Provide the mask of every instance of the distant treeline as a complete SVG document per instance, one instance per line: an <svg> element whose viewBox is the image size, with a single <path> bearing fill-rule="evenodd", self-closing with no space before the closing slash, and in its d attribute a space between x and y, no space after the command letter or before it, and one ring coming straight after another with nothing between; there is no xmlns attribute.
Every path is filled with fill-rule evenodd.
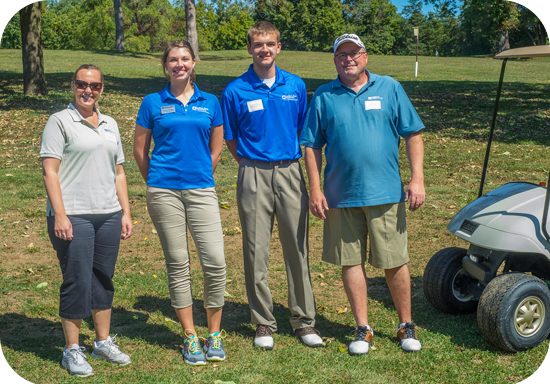
<svg viewBox="0 0 550 384"><path fill-rule="evenodd" d="M420 31L419 54L429 56L452 56L496 53L508 43L510 47L547 44L548 38L540 20L525 7L505 0L464 0L459 8L454 0L424 0L424 4L433 3L433 12L422 14L422 0L410 0L400 14L390 0L273 0L239 1L223 0L211 1L197 0L196 5L196 20L200 50L246 49L246 31L258 20L269 20L280 29L284 49L311 51L330 51L335 37L343 33L355 33L362 37L370 54L411 55L416 54L416 39L411 28L418 27ZM42 41L44 49L97 50L113 50L115 46L115 28L113 0L44 0L42 4ZM125 40L125 50L151 52L160 50L166 41L186 37L184 0L122 0ZM18 13L9 22L2 37L0 48L21 48L19 17Z"/></svg>

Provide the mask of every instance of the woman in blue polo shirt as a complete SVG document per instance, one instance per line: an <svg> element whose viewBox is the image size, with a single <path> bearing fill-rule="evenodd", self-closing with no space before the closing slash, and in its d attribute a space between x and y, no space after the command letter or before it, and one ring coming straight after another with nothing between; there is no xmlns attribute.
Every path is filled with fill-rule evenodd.
<svg viewBox="0 0 550 384"><path fill-rule="evenodd" d="M195 83L195 56L190 44L184 40L178 40L167 44L161 60L164 70L170 81L163 91L145 96L137 115L134 143L134 155L141 173L147 184L147 207L160 239L166 262L171 301L186 336L182 352L186 363L193 365L204 365L207 361L220 361L226 359L220 327L225 288L225 265L222 228L213 174L221 155L223 140L222 114L218 99L213 95L201 92ZM189 257L187 246L187 225L196 245L204 276L204 304L207 314L209 333L205 346L206 358L203 353L195 331L193 320ZM149 152L152 137L155 144L150 159Z"/></svg>

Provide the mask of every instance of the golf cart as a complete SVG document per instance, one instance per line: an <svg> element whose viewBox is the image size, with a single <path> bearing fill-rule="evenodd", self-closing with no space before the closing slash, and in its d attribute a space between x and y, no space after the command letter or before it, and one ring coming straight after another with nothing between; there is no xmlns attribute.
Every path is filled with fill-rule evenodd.
<svg viewBox="0 0 550 384"><path fill-rule="evenodd" d="M426 298L432 306L441 311L452 314L473 313L477 308L477 322L482 334L492 344L498 348L511 352L526 350L542 343L550 334L550 288L543 280L550 280L550 242L548 217L550 200L549 190L546 186L524 182L510 182L484 195L483 188L491 147L506 64L509 58L550 57L550 46L535 46L504 51L495 57L503 60L487 148L483 168L478 198L463 208L450 222L447 227L450 232L471 244L468 249L453 247L440 250L428 261L423 278L423 288Z"/></svg>

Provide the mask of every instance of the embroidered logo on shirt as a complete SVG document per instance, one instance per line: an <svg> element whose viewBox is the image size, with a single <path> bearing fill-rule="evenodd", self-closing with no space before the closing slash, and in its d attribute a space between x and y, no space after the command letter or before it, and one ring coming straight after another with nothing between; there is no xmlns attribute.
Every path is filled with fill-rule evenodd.
<svg viewBox="0 0 550 384"><path fill-rule="evenodd" d="M369 99L367 100L383 100L383 97L377 96L371 96L367 98Z"/></svg>
<svg viewBox="0 0 550 384"><path fill-rule="evenodd" d="M208 108L200 107L193 106L192 109L194 111L202 112L207 113L209 112L209 109Z"/></svg>
<svg viewBox="0 0 550 384"><path fill-rule="evenodd" d="M296 95L282 95L282 100L297 101L298 101L298 96Z"/></svg>

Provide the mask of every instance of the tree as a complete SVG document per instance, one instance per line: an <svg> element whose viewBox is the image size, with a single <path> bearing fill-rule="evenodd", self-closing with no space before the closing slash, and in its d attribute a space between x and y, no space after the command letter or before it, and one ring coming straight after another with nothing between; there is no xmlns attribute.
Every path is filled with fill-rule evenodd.
<svg viewBox="0 0 550 384"><path fill-rule="evenodd" d="M45 77L41 37L41 3L37 2L29 5L19 11L20 18L22 45L23 73L24 87L24 95L47 95L46 81Z"/></svg>
<svg viewBox="0 0 550 384"><path fill-rule="evenodd" d="M121 0L113 0L114 11L115 19L116 33L115 50L124 50L124 29L123 20L122 5Z"/></svg>
<svg viewBox="0 0 550 384"><path fill-rule="evenodd" d="M187 36L187 40L190 44L194 51L196 61L200 60L199 56L197 28L196 21L195 0L185 0L186 27Z"/></svg>
<svg viewBox="0 0 550 384"><path fill-rule="evenodd" d="M335 38L346 30L342 5L338 0L257 0L255 4L255 20L268 20L281 31L281 41L284 48L294 50L317 51L329 51L332 47Z"/></svg>

